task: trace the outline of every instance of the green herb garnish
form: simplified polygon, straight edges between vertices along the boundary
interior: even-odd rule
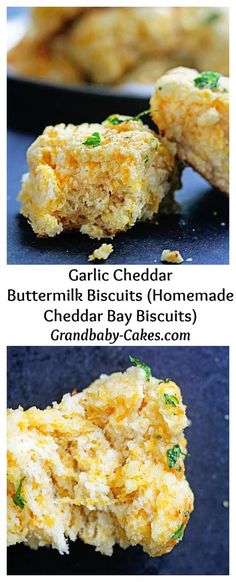
[[[183,532],[184,522],[171,537],[171,539],[177,540],[181,538],[183,534]]]
[[[92,147],[97,147],[101,142],[100,134],[98,132],[94,132],[93,134],[86,139],[87,140],[83,142],[83,146],[84,145]]]
[[[118,117],[114,115],[110,115],[106,120],[108,122],[112,125],[118,125],[128,120],[124,119],[121,119]]]
[[[219,11],[212,11],[212,12],[208,14],[208,15],[204,20],[204,21],[206,24],[210,24],[218,20],[221,16],[221,12]]]
[[[131,119],[135,120],[139,120],[142,117],[150,114],[150,112],[151,114],[153,110],[149,109],[150,110],[146,110],[142,112],[131,118]]]
[[[20,508],[22,510],[23,510],[25,505],[27,502],[21,495],[22,485],[25,478],[24,476],[20,481],[20,482],[17,488],[16,492],[12,497],[14,504]]]
[[[151,371],[151,369],[149,366],[142,362],[138,359],[134,357],[130,356],[129,357],[130,361],[133,363],[137,366],[143,369],[146,375],[147,382],[148,380],[149,382],[152,374]]]
[[[150,110],[146,110],[140,113],[135,116],[128,117],[124,119],[121,119],[115,115],[111,115],[105,120],[108,122],[112,125],[118,125],[122,123],[125,123],[129,121],[137,121],[142,117],[148,115],[154,111],[156,110],[154,110],[148,109]]]
[[[175,465],[181,454],[184,456],[186,455],[181,451],[180,445],[179,447],[178,443],[177,445],[175,445],[170,449],[167,450],[168,467],[172,469]]]
[[[172,395],[165,393],[164,392],[164,397],[165,403],[174,407],[175,407],[179,404],[179,400],[173,395]]]
[[[211,71],[207,71],[203,72],[193,80],[196,87],[201,88],[205,88],[214,89],[218,87],[218,83],[221,76],[218,72]]]
[[[181,465],[178,465],[177,470],[179,473],[181,470]]]
[[[145,165],[147,162],[148,164],[149,159],[150,159],[148,155],[147,155],[144,160]]]

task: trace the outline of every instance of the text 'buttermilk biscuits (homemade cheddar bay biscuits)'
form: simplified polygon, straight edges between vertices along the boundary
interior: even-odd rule
[[[53,237],[65,230],[77,229],[93,238],[110,237],[133,226],[139,220],[151,220],[159,210],[160,205],[167,205],[172,193],[179,187],[180,166],[176,161],[169,148],[139,119],[112,115],[101,124],[83,124],[78,126],[61,124],[54,127],[47,127],[44,131],[29,148],[27,154],[29,173],[24,176],[19,199],[22,205],[21,213],[28,218],[33,229],[37,235]]]
[[[170,71],[158,79],[151,102],[152,116],[162,135],[177,146],[177,154],[182,161],[190,165],[213,185],[225,193],[229,193],[229,87],[228,78],[224,77],[217,72],[207,71],[200,73],[193,69],[180,67]]]
[[[69,553],[68,541],[78,537],[86,543],[92,545],[103,554],[112,555],[113,547],[117,542],[122,548],[139,544],[150,556],[158,556],[170,552],[181,539],[193,508],[193,494],[185,477],[184,461],[187,452],[184,431],[188,423],[179,387],[171,380],[158,380],[152,377],[150,368],[135,358],[130,358],[138,367],[131,367],[124,373],[115,373],[110,376],[102,376],[79,394],[65,394],[60,405],[56,403],[42,411],[34,407],[25,411],[21,408],[8,410],[8,546],[23,542],[35,549],[41,546],[50,545],[61,553]]]

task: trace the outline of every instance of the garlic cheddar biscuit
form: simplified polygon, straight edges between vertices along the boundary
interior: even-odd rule
[[[182,538],[193,507],[193,494],[185,477],[184,462],[187,450],[184,429],[189,426],[179,387],[171,380],[158,380],[150,376],[146,365],[145,369],[133,366],[123,373],[115,373],[110,376],[103,375],[80,394],[66,394],[60,404],[56,403],[42,411],[34,407],[25,411],[20,407],[8,412],[8,546],[23,542],[36,550],[40,546],[49,545],[63,554],[69,551],[68,541],[78,538],[95,547],[97,551],[110,556],[116,543],[123,548],[139,544],[151,556],[157,556],[171,551]]]
[[[179,185],[179,168],[172,153],[142,121],[116,115],[112,115],[101,124],[83,124],[78,126],[61,124],[54,127],[47,127],[30,147],[27,154],[29,173],[24,176],[19,199],[22,205],[21,213],[28,218],[33,229],[38,236],[54,236],[65,230],[77,229],[93,238],[110,237],[133,226],[137,220],[149,220],[156,214],[163,199],[171,194]]]
[[[216,72],[208,71],[200,73],[193,69],[180,67],[170,71],[158,80],[151,101],[152,116],[162,135],[176,145],[178,155],[182,161],[188,163],[214,186],[227,193],[229,189],[229,88],[228,79]]]
[[[227,8],[213,7],[198,7],[186,7],[177,8],[181,39],[183,52],[192,62],[192,66],[200,71],[209,70],[217,71],[224,75],[229,75],[229,21]],[[184,58],[183,59],[182,65],[186,65]]]
[[[8,64],[9,68],[21,76],[50,81],[54,83],[61,83],[65,85],[81,84],[83,78],[78,67],[75,67],[67,53],[66,43],[64,38],[59,35],[47,43],[38,43],[26,36],[19,42],[17,46],[12,48],[8,53]]]
[[[60,30],[74,19],[82,14],[86,9],[85,7],[47,7],[32,7],[31,12],[30,26],[28,33],[31,38],[36,39],[41,41],[46,39]]]
[[[164,57],[159,55],[155,55],[138,63],[137,66],[130,71],[121,79],[120,83],[123,84],[131,83],[150,84],[154,84],[156,80],[170,69],[175,67],[179,65],[181,61],[173,57]]]
[[[154,53],[165,54],[170,50],[174,51],[179,41],[179,35],[176,20],[173,14],[173,8],[108,8],[101,11],[95,10],[84,15],[73,27],[70,35],[71,43],[71,56],[87,76],[90,81],[107,84],[117,82],[130,70],[136,65],[141,58]]]
[[[228,8],[196,7],[109,7],[97,8],[75,7],[34,7],[31,12],[26,38],[29,43],[39,45],[45,50],[51,51],[51,46],[59,35],[70,66],[78,71],[78,84],[82,77],[85,83],[98,83],[115,85],[134,81],[138,83],[154,83],[158,77],[169,69],[179,65],[195,68],[199,70],[216,70],[228,76],[229,64],[229,37]],[[25,70],[25,76],[37,77],[37,63],[34,57],[34,51],[21,52],[21,40],[9,54],[8,63],[20,75]],[[55,74],[50,68],[48,78],[55,77],[57,68],[56,60],[52,63],[55,68]],[[64,79],[61,73],[61,82],[67,85],[67,75]],[[17,59],[18,48],[20,53]]]

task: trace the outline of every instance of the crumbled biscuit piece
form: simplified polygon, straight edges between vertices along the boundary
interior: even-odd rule
[[[90,254],[88,259],[89,261],[98,260],[106,260],[113,251],[113,246],[114,245],[110,244],[103,243],[99,248],[95,249],[91,255]]]
[[[183,262],[184,259],[182,257],[179,251],[177,250],[173,250],[165,249],[162,251],[161,260],[162,262],[166,262],[175,264],[179,264]]]
[[[123,548],[139,544],[153,557],[169,552],[181,540],[193,508],[193,494],[185,477],[184,461],[187,451],[184,429],[189,425],[179,387],[171,380],[162,381],[149,376],[142,367],[132,367],[123,373],[115,373],[110,376],[103,375],[82,392],[74,395],[66,394],[60,404],[56,403],[42,411],[34,407],[25,411],[20,407],[8,412],[8,546],[23,542],[35,549],[41,546],[50,545],[61,553],[69,553],[68,540],[74,540],[78,537],[104,554],[111,555],[116,542]]]
[[[133,226],[139,220],[150,220],[156,214],[163,199],[168,198],[179,185],[180,168],[171,152],[158,136],[139,120],[113,114],[101,124],[83,124],[78,126],[61,124],[54,127],[47,127],[44,131],[28,149],[27,158],[30,172],[24,176],[19,199],[22,204],[21,213],[27,217],[34,231],[40,236],[52,237],[65,230],[77,229],[93,238],[110,237]]]

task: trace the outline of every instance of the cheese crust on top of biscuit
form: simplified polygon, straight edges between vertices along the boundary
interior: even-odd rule
[[[34,407],[25,411],[20,407],[8,412],[8,546],[23,542],[35,549],[41,546],[50,545],[61,553],[69,553],[68,541],[78,537],[104,554],[111,555],[116,542],[123,548],[139,543],[150,556],[157,556],[171,551],[182,538],[193,507],[193,494],[185,477],[184,462],[187,442],[183,431],[189,425],[179,387],[171,380],[159,380],[147,377],[145,370],[139,367],[132,367],[123,373],[115,373],[110,376],[102,376],[79,394],[66,394],[60,404],[56,403],[42,411]]]
[[[156,214],[163,199],[171,194],[179,185],[180,170],[175,158],[166,145],[159,140],[158,136],[139,120],[112,115],[101,124],[83,124],[78,126],[61,124],[54,127],[47,127],[30,147],[27,154],[29,173],[24,176],[19,199],[22,205],[21,213],[28,218],[34,231],[40,236],[54,236],[65,230],[77,229],[93,238],[110,237],[133,226],[137,220],[149,220]]]
[[[226,193],[229,191],[229,86],[228,79],[213,71],[208,71],[200,73],[197,70],[179,67],[168,71],[165,75],[158,79],[151,101],[152,116],[162,135],[176,145],[178,155],[182,161],[188,163],[214,186]]]

